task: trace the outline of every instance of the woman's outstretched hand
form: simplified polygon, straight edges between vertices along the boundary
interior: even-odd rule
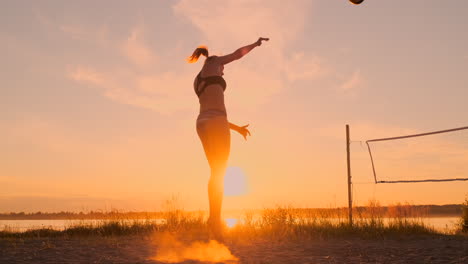
[[[247,140],[247,136],[249,136],[251,135],[249,130],[246,128],[250,125],[248,124],[244,126],[238,126],[232,123],[229,123],[229,128],[237,132],[243,136],[245,140]]]
[[[269,38],[265,38],[261,37],[257,40],[257,43],[256,41],[257,46],[260,46],[262,43],[262,41],[269,41]]]
[[[246,128],[250,125],[248,123],[247,125],[239,127],[237,131],[239,133],[243,136],[246,141],[247,139],[247,135],[249,136],[251,135],[249,130]]]

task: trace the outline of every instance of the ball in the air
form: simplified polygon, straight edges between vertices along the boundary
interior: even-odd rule
[[[349,0],[350,2],[356,5],[362,4],[361,3],[365,0]]]

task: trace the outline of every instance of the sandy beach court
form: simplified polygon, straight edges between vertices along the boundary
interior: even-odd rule
[[[123,237],[54,238],[0,239],[0,263],[22,264],[89,263],[208,263],[311,263],[457,263],[461,264],[468,263],[468,239],[460,237],[442,236],[419,237],[396,239],[370,239],[348,238],[319,239],[288,241],[270,241],[258,238],[247,241],[229,239],[222,245],[215,242],[187,240],[168,241],[162,242],[158,236],[121,236]]]

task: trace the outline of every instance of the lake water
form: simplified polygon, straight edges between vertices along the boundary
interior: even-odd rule
[[[0,220],[0,230],[6,230],[17,231],[22,232],[30,229],[34,229],[49,228],[57,230],[62,230],[66,228],[71,227],[75,225],[95,225],[111,220],[96,220],[88,219],[86,220]],[[155,223],[160,224],[165,221],[161,219],[151,219],[149,220],[130,220],[124,221],[130,224],[136,221],[141,223],[148,221]]]
[[[58,230],[62,230],[65,228],[70,227],[74,225],[87,225],[85,224],[93,225],[104,222],[109,220],[0,220],[0,230],[23,231],[30,229],[50,228]],[[456,229],[460,219],[459,217],[430,217],[421,219],[428,225],[433,227],[437,230],[441,232],[450,232]],[[228,225],[235,225],[237,219],[232,218],[227,219]],[[161,219],[153,219],[149,221],[160,224],[165,221]],[[132,220],[128,220],[129,223],[133,223],[135,221],[139,221],[144,222],[148,220]]]

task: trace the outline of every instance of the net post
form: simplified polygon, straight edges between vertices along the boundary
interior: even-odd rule
[[[353,225],[352,210],[352,197],[351,178],[351,171],[350,152],[350,133],[349,126],[347,123],[346,128],[346,139],[347,159],[347,175],[348,195],[348,207],[349,221],[349,225],[352,226]]]

